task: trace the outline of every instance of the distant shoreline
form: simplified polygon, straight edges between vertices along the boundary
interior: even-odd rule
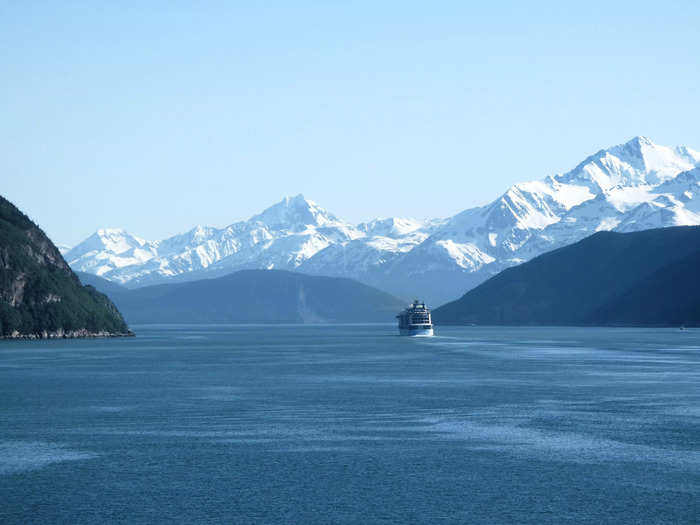
[[[48,332],[28,334],[12,333],[14,334],[0,336],[0,340],[40,340],[63,339],[113,338],[126,337],[133,337],[136,335],[131,331],[118,333],[108,332],[90,332],[83,329],[67,332]]]

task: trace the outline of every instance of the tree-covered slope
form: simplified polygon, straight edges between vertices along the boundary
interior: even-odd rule
[[[636,285],[591,312],[585,320],[586,324],[649,325],[680,326],[700,326],[700,246],[696,246],[697,251],[663,267],[643,279]]]
[[[59,251],[40,228],[6,199],[0,197],[0,337],[68,337],[102,335],[122,335],[128,333],[128,327],[114,304],[104,295],[91,286],[83,286],[64,260]]]
[[[197,281],[152,286],[130,290],[126,289],[107,291],[130,323],[342,323],[365,322],[393,322],[397,312],[405,307],[404,302],[384,292],[350,279],[314,276],[285,271],[269,270],[244,270],[222,277]]]
[[[434,321],[439,324],[581,325],[650,325],[659,326],[700,325],[700,227],[674,227],[630,233],[600,232],[572,245],[547,253],[519,266],[505,270],[467,293],[461,298],[434,310]]]

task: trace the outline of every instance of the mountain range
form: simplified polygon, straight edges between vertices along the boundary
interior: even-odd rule
[[[646,230],[632,233],[599,232],[579,242],[554,250],[515,267],[507,269],[466,293],[463,297],[433,310],[433,319],[436,324],[644,326],[700,326],[700,280],[697,275],[700,264],[700,225]]]
[[[276,270],[242,270],[220,277],[180,283],[170,283],[129,289],[103,279],[92,274],[78,273],[82,282],[93,286],[111,298],[129,323],[348,323],[393,322],[397,312],[405,306],[404,302],[384,292],[350,279],[307,275],[300,273]]]
[[[97,275],[132,288],[153,284],[216,277],[242,269],[281,269],[310,274],[353,278],[404,298],[421,297],[433,305],[452,300],[499,272],[551,250],[576,242],[600,230],[627,232],[670,226],[700,225],[700,152],[682,146],[672,147],[658,145],[644,137],[636,137],[626,143],[598,151],[567,172],[546,177],[538,181],[516,184],[488,205],[468,209],[450,218],[423,221],[392,217],[354,225],[340,219],[301,195],[287,198],[246,221],[236,222],[222,229],[199,226],[187,232],[159,241],[147,241],[120,229],[101,229],[64,254],[73,269]]]

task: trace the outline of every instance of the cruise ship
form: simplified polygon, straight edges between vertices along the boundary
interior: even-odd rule
[[[410,306],[397,315],[399,322],[399,335],[420,336],[433,336],[433,328],[430,311],[423,302],[415,300]]]

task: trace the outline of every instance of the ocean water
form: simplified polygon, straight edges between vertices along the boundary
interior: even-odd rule
[[[700,330],[440,327],[434,338],[404,338],[394,335],[394,326],[220,326],[136,327],[137,337],[127,339],[0,343],[0,523],[287,523],[700,523]]]

